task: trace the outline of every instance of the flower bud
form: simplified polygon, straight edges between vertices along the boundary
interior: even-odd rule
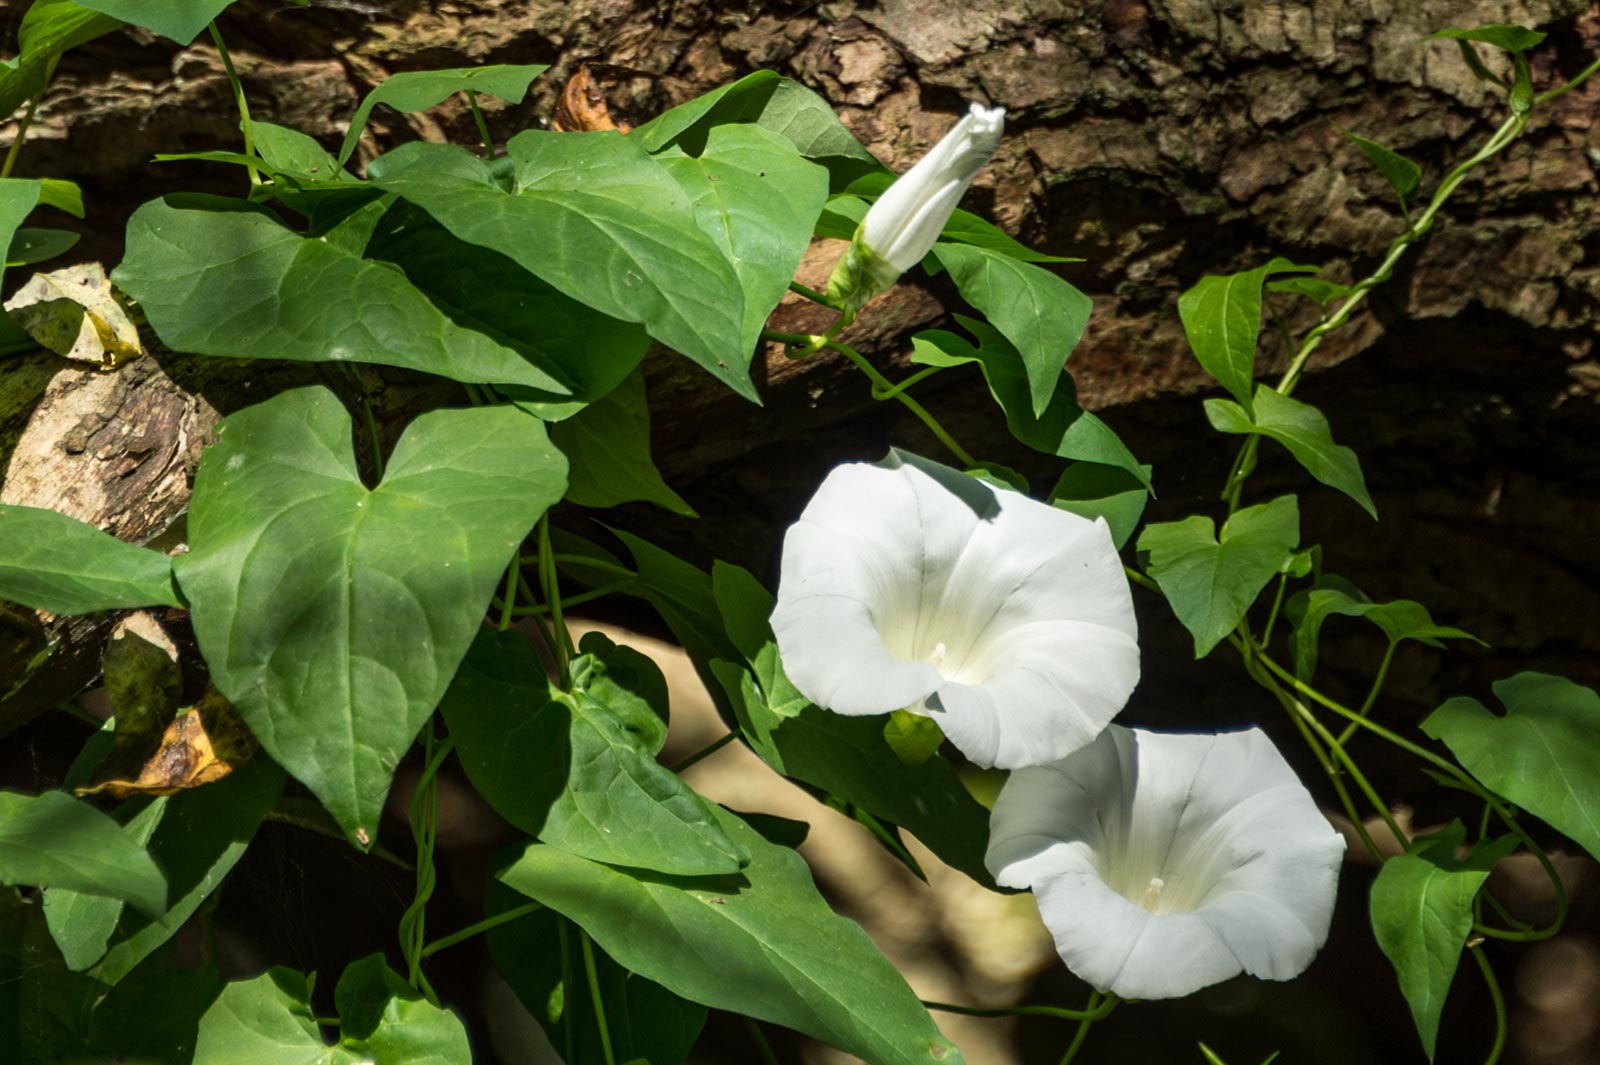
[[[969,111],[928,153],[894,183],[873,203],[829,280],[828,295],[851,312],[888,288],[900,274],[920,261],[932,247],[966,189],[995,151],[1003,130],[1004,110],[972,103]]]

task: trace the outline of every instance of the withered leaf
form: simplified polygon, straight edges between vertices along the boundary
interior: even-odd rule
[[[41,345],[68,358],[92,363],[109,370],[144,352],[138,330],[114,292],[102,265],[89,263],[35,275],[4,304],[12,319]]]
[[[568,80],[556,105],[551,125],[555,130],[563,132],[586,132],[612,130],[627,133],[631,127],[625,122],[619,123],[611,116],[604,90],[589,66],[584,63]]]
[[[232,707],[215,689],[210,689],[195,706],[179,713],[167,728],[154,755],[147,760],[136,778],[107,780],[90,787],[76,789],[78,795],[106,793],[119,800],[136,795],[168,795],[221,780],[253,755],[257,744]]]

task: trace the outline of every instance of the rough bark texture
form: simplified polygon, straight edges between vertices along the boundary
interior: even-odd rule
[[[335,142],[360,96],[390,72],[451,64],[542,61],[556,64],[526,104],[489,111],[496,137],[547,120],[563,77],[583,61],[598,62],[615,112],[639,119],[747,70],[770,66],[820,88],[864,141],[897,168],[921,152],[968,97],[1007,106],[1010,135],[969,200],[1030,242],[1087,260],[1062,272],[1096,298],[1095,320],[1070,363],[1086,407],[1121,407],[1206,387],[1173,312],[1176,294],[1204,273],[1229,271],[1283,253],[1348,279],[1367,269],[1402,226],[1385,183],[1335,126],[1369,132],[1425,163],[1425,190],[1491,130],[1497,105],[1446,42],[1419,43],[1433,27],[1499,21],[1545,26],[1554,34],[1534,66],[1540,84],[1577,69],[1600,41],[1600,14],[1591,0],[1249,3],[1185,0],[790,5],[640,4],[615,1],[560,4],[331,4],[306,10],[245,2],[223,19],[256,114]],[[1543,374],[1551,388],[1531,410],[1563,401],[1589,407],[1600,373],[1591,348],[1600,313],[1599,82],[1548,107],[1520,141],[1465,188],[1392,285],[1317,357],[1323,367],[1378,347],[1394,321],[1429,319],[1427,347],[1476,365],[1514,334],[1527,362],[1517,379]],[[72,177],[85,185],[92,211],[84,251],[114,263],[124,216],[144,198],[197,183],[236,192],[236,170],[149,162],[153,153],[228,146],[238,137],[226,81],[209,43],[183,48],[130,30],[68,54],[31,131],[22,172]],[[213,390],[181,417],[174,406],[131,433],[126,397],[161,378],[146,367],[120,383],[76,384],[74,369],[40,395],[44,356],[11,364],[0,401],[47,424],[9,474],[57,486],[8,492],[93,517],[97,498],[134,497],[142,519],[107,504],[101,522],[140,538],[172,524],[182,507],[172,456],[203,440],[209,399],[225,409],[280,387],[281,366],[211,371]],[[730,476],[781,517],[811,480],[818,462],[739,463],[763,444],[790,455],[797,439],[851,438],[870,406],[858,379],[833,359],[790,362],[768,351],[767,407],[744,406],[679,360],[653,362],[662,465],[689,493],[720,493]],[[852,339],[890,363],[904,358],[908,333],[939,321],[954,295],[936,283],[903,285],[871,307]],[[414,136],[470,142],[475,135],[463,106],[454,101],[425,116],[379,111],[364,149]],[[967,376],[951,374],[930,386],[931,402],[989,451],[1007,447]],[[822,326],[827,312],[800,303],[780,310],[775,327],[800,331]],[[807,270],[820,279],[837,250],[819,244]],[[99,431],[89,475],[74,442]],[[1286,307],[1292,325],[1304,326],[1311,309]]]
[[[570,0],[564,3],[314,3],[310,10],[246,1],[221,19],[257,115],[336,143],[361,95],[391,72],[485,62],[553,62],[524,105],[487,108],[495,140],[547,120],[567,73],[595,63],[615,114],[635,121],[757,67],[775,68],[820,90],[863,141],[898,170],[915,158],[972,98],[1008,108],[1008,137],[967,202],[1037,247],[1087,260],[1059,270],[1096,300],[1091,328],[1069,363],[1085,406],[1100,410],[1156,473],[1155,518],[1170,518],[1211,505],[1232,452],[1208,434],[1195,394],[1208,386],[1184,344],[1175,297],[1202,275],[1245,269],[1279,253],[1348,281],[1368,273],[1404,226],[1387,185],[1338,127],[1370,135],[1422,162],[1425,194],[1499,124],[1501,107],[1446,42],[1420,43],[1435,28],[1510,21],[1551,31],[1533,62],[1537,87],[1571,76],[1600,49],[1600,5],[1593,0],[918,0],[814,4]],[[1332,492],[1304,492],[1306,540],[1329,542],[1328,569],[1354,577],[1372,596],[1410,596],[1493,645],[1445,656],[1408,646],[1392,674],[1397,704],[1420,716],[1437,701],[1529,665],[1600,683],[1600,571],[1592,547],[1600,503],[1600,352],[1600,78],[1542,108],[1523,138],[1471,178],[1369,306],[1323,347],[1301,395],[1327,411],[1338,438],[1359,451],[1383,520],[1378,526]],[[355,387],[324,369],[160,355],[103,375],[39,355],[0,362],[0,499],[57,507],[134,540],[179,541],[189,473],[218,415],[306,379]],[[935,455],[939,446],[895,405],[874,405],[859,374],[829,357],[795,362],[765,351],[765,407],[744,404],[683,361],[659,354],[648,362],[659,464],[706,520],[693,525],[629,507],[620,519],[703,558],[719,554],[771,575],[777,540],[825,469],[841,457],[876,457],[890,441]],[[239,134],[216,52],[124,32],[69,53],[41,106],[18,173],[79,180],[92,208],[82,252],[115,263],[123,219],[143,200],[179,187],[238,193],[237,170],[148,162],[154,152],[233,147]],[[1147,675],[1128,716],[1176,728],[1250,722],[1270,712],[1229,661],[1187,666],[1188,640],[1163,610],[1141,601]],[[0,733],[94,678],[97,629],[0,613]],[[972,371],[949,371],[917,392],[970,449],[1048,483],[1054,464],[1011,443]],[[870,306],[847,337],[887,367],[903,365],[911,334],[961,307],[947,284],[912,278]],[[471,116],[455,101],[423,116],[375,115],[363,154],[414,137],[474,142]],[[390,439],[418,406],[452,400],[451,387],[376,368],[363,376]],[[1324,659],[1332,688],[1375,653],[1358,623],[1332,620]],[[1298,471],[1272,456],[1252,485],[1258,499],[1308,486]],[[779,308],[773,328],[807,333],[828,324],[827,312],[795,302]],[[819,241],[800,276],[824,279],[839,247]],[[1482,1054],[1476,1042],[1447,1031],[1440,1061]],[[1385,771],[1392,793],[1428,787],[1410,770]],[[1283,302],[1291,328],[1315,320],[1310,307]],[[6,700],[20,663],[45,662]],[[1345,1060],[1399,1060],[1366,1047]],[[0,13],[0,31],[21,16],[16,2]]]

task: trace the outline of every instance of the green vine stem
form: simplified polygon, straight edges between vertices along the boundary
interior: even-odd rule
[[[777,1057],[757,1022],[748,1016],[742,1016],[741,1020],[756,1047],[763,1065],[780,1065]]]
[[[611,595],[630,587],[633,583],[632,579],[625,581],[618,581],[599,586],[588,591],[563,598],[560,602],[560,608],[564,611],[568,608]],[[515,616],[542,616],[552,613],[552,608],[547,604],[536,603],[526,606],[511,607],[511,613]],[[505,600],[496,597],[492,602],[496,609],[505,609],[507,605]]]
[[[1060,1061],[1060,1065],[1070,1065],[1085,1042],[1092,1025],[1098,1018],[1093,1015],[1095,1008],[1101,1004],[1097,1001],[1101,998],[1099,991],[1091,992],[1086,1015],[1080,1022],[1073,1038]],[[1117,1004],[1117,999],[1113,996],[1108,996],[1105,1001],[1108,1005],[1106,1013]]]
[[[50,58],[46,66],[44,81],[40,88],[29,100],[25,110],[19,119],[16,133],[3,162],[0,166],[0,179],[9,178],[12,174],[21,149],[45,90],[54,75],[60,57],[59,54]]]
[[[413,901],[401,917],[399,933],[408,968],[408,982],[434,1005],[439,1006],[439,1000],[423,971],[422,962],[425,955],[425,909],[435,889],[437,876],[433,855],[437,832],[437,772],[453,748],[453,740],[447,737],[442,743],[436,743],[432,718],[423,729],[425,765],[413,792],[411,807],[411,826],[417,850],[416,871],[417,880]]]
[[[615,1065],[615,1059],[613,1050],[590,937],[580,926],[579,930],[580,944],[587,981],[590,991],[602,1048],[605,1065]]]
[[[493,159],[496,153],[496,148],[487,126],[486,120],[479,105],[476,90],[466,89],[465,95],[472,113],[484,147],[487,158]]]
[[[1160,593],[1160,586],[1152,579],[1134,567],[1124,564],[1123,569],[1131,582],[1146,589]]]
[[[1496,1027],[1495,1036],[1489,1053],[1485,1059],[1484,1065],[1497,1065],[1501,1057],[1507,1040],[1508,1028],[1506,1010],[1504,1000],[1498,981],[1480,943],[1469,945],[1467,951],[1474,959],[1483,975],[1491,1000],[1495,1015]]]
[[[1331,756],[1308,724],[1301,704],[1262,669],[1251,653],[1245,638],[1236,633],[1230,635],[1229,639],[1240,653],[1248,676],[1274,696],[1286,712],[1333,786],[1346,816],[1369,854],[1380,862],[1385,856],[1365,826],[1365,822],[1343,780],[1342,766]]]
[[[1078,1022],[1099,1020],[1110,1014],[1120,1000],[1114,994],[1092,991],[1087,1005],[1081,1010],[1048,1006],[1018,1006],[994,1008],[971,1007],[934,1001],[922,1000],[922,1005],[927,1009],[970,1016],[991,1018],[1025,1016],[1042,1016]]]
[[[243,154],[248,157],[255,157],[252,123],[247,99],[228,50],[215,21],[207,23],[210,35],[218,51],[233,92],[236,106],[240,115],[240,123],[243,139]],[[247,164],[247,172],[251,186],[260,185],[262,180],[259,168],[252,164]]]
[[[514,560],[507,568],[505,589],[501,600],[491,600],[493,606],[501,610],[501,616],[498,627],[500,632],[505,632],[510,629],[515,609],[515,599],[519,575],[519,569],[517,564]]]
[[[881,393],[898,401],[927,427],[946,449],[968,468],[978,466],[977,460],[948,433],[933,415],[917,401],[901,390],[880,373],[866,358],[853,348],[837,341],[830,340],[823,347],[841,353],[867,376],[873,385],[873,394],[875,398]]]
[[[1385,683],[1398,643],[1390,639],[1368,692],[1361,706],[1356,712],[1358,716],[1364,719],[1368,717]],[[1358,726],[1352,722],[1347,723],[1339,735],[1338,740],[1341,745],[1346,744],[1358,730]]]
[[[815,303],[829,307],[837,306],[823,293],[791,279],[788,286],[790,290]]]
[[[493,929],[544,908],[542,903],[531,901],[522,905],[501,912],[433,942],[423,948],[420,955],[424,959],[434,954],[485,933]]]
[[[624,582],[636,580],[638,575],[635,571],[619,565],[585,555],[557,553],[552,556],[557,564],[587,568],[612,575]],[[525,555],[519,560],[524,564],[531,564],[538,560],[538,555]]]
[[[572,953],[569,929],[570,922],[564,918],[558,918],[557,922],[558,944],[560,959],[561,986],[564,990],[572,986]],[[571,1009],[563,1008],[561,1012],[561,1023],[563,1035],[564,1053],[563,1062],[569,1062],[575,1060],[574,1048],[575,1036]]]
[[[1580,86],[1590,77],[1600,70],[1600,58],[1596,58],[1576,76],[1563,85],[1551,90],[1534,98],[1533,105],[1537,106],[1559,97]]]
[[[539,576],[544,602],[548,604],[553,637],[551,650],[556,660],[559,683],[563,689],[570,687],[570,660],[574,651],[562,611],[556,561],[550,537],[548,512],[541,519],[538,527],[539,545]]]
[[[873,400],[882,401],[894,398],[912,386],[942,371],[946,367],[934,366],[929,366],[887,389],[873,388],[871,393]]]
[[[380,434],[365,383],[357,366],[347,362],[337,364],[357,390],[364,422],[368,433],[376,476],[381,482],[385,469],[385,463]]]
[[[1376,270],[1354,285],[1337,310],[1307,332],[1275,390],[1286,396],[1292,393],[1308,360],[1327,335],[1345,324],[1372,289],[1389,280],[1395,267],[1409,246],[1430,230],[1437,214],[1468,173],[1501,151],[1520,135],[1528,122],[1529,113],[1512,114],[1476,153],[1449,172],[1436,189],[1427,207],[1407,229],[1391,243],[1384,258]],[[1239,506],[1243,484],[1254,468],[1260,437],[1252,435],[1242,444],[1221,494],[1231,515]],[[1586,78],[1592,70],[1580,76]]]
[[[1548,855],[1517,821],[1515,815],[1499,798],[1454,764],[1346,707],[1300,680],[1266,654],[1262,648],[1254,646],[1252,657],[1295,691],[1347,720],[1359,728],[1370,731],[1417,758],[1440,770],[1439,783],[1471,794],[1487,804],[1518,839],[1535,857],[1551,883],[1557,899],[1557,915],[1551,927],[1530,932],[1516,932],[1486,927],[1477,930],[1493,938],[1526,941],[1548,938],[1556,933],[1564,924],[1568,906],[1565,886]],[[1335,738],[1331,746],[1348,768],[1353,769],[1354,763]],[[1381,814],[1388,810],[1373,793],[1368,793],[1369,800],[1377,803]],[[1316,722],[1306,707],[1305,715],[1308,721]],[[1318,721],[1317,727],[1327,731]]]
[[[674,774],[681,774],[692,766],[716,753],[736,739],[738,734],[729,732],[673,766],[671,770]]]
[[[1272,633],[1279,618],[1284,601],[1288,577],[1288,573],[1280,573],[1274,598],[1260,641],[1261,645],[1266,646],[1270,645]]]
[[[556,657],[556,637],[546,612],[530,613],[523,615],[533,622],[542,643],[548,650],[553,662]],[[537,605],[537,595],[521,570],[523,563],[520,555],[517,564],[517,585],[521,598],[530,604]],[[534,564],[543,568],[536,555],[530,557],[534,560]],[[503,605],[495,601],[496,608]]]

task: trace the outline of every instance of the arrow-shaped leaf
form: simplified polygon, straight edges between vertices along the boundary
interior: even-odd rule
[[[437,704],[479,627],[493,590],[528,530],[565,489],[565,464],[537,419],[511,406],[429,412],[416,419],[401,436],[378,488],[364,486],[351,451],[351,418],[330,391],[311,387],[285,393],[227,418],[221,440],[203,455],[188,519],[192,551],[177,564],[178,581],[192,604],[195,632],[213,677],[273,759],[308,786],[360,846],[370,846],[394,767]]]

